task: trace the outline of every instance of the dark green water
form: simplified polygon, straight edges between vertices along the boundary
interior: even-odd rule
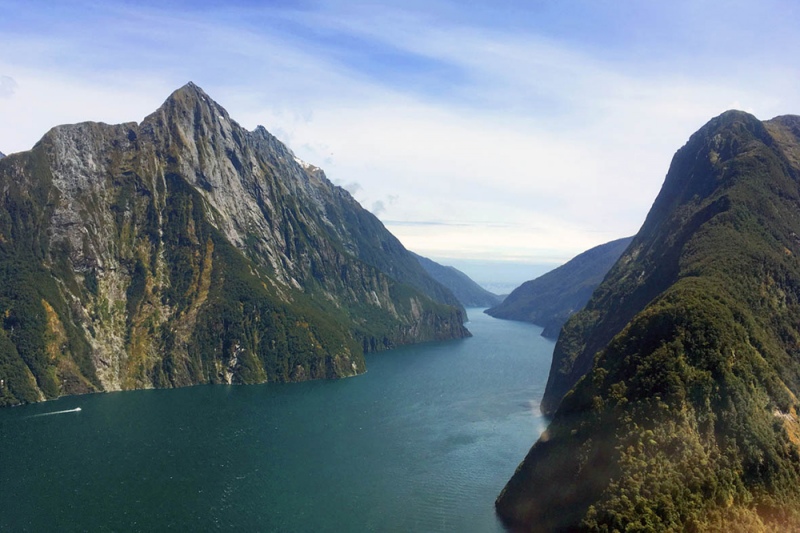
[[[36,405],[0,410],[0,531],[190,531],[230,529],[245,531],[459,531],[503,531],[494,514],[493,501],[544,427],[537,410],[549,369],[554,344],[540,337],[540,327],[494,319],[470,309],[472,339],[405,348],[367,357],[368,374],[340,381],[244,386],[204,386],[173,390],[141,391],[73,397]],[[82,411],[40,416],[77,407]]]

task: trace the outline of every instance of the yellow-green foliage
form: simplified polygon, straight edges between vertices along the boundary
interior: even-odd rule
[[[463,311],[452,294],[425,274],[421,266],[377,220],[319,172],[298,167],[287,148],[261,128],[248,133],[232,121],[218,121],[225,112],[196,86],[190,84],[174,93],[159,110],[139,124],[109,125],[89,123],[54,128],[30,151],[0,160],[0,394],[0,406],[108,388],[172,387],[199,383],[284,381],[347,376],[365,371],[363,352],[415,342],[466,336]]]
[[[643,228],[583,311],[567,324],[558,344],[548,390],[553,420],[542,440],[534,447],[497,502],[499,512],[510,522],[545,531],[563,528],[588,531],[800,531],[800,457],[797,445],[797,395],[800,391],[800,234],[798,178],[800,174],[761,123],[749,115],[732,111],[710,122],[677,153],[663,188]]]

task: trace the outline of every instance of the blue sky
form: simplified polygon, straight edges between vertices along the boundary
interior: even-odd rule
[[[332,181],[347,187],[364,206],[374,212],[412,250],[453,265],[482,261],[557,265],[595,244],[636,233],[660,187],[672,156],[696,129],[726,109],[739,107],[765,120],[779,114],[800,114],[800,12],[795,1],[723,2],[559,1],[409,1],[405,2],[283,1],[79,1],[49,2],[0,0],[0,152],[27,150],[53,125],[90,120],[112,123],[138,121],[158,107],[170,92],[192,79],[250,130],[260,123],[290,146],[298,156],[324,169]]]

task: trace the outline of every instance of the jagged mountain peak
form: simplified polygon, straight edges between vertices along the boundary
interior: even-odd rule
[[[269,132],[263,125],[259,125],[252,131],[248,131],[232,118],[226,109],[207,94],[201,87],[190,81],[170,95],[157,111],[144,119],[142,126],[144,130],[165,133],[164,140],[168,143],[173,143],[179,148],[187,148],[195,152],[202,145],[201,151],[211,152],[222,157],[222,161],[229,160],[237,174],[246,178],[251,174],[258,174],[268,167],[273,170],[286,165],[297,165],[311,174],[291,172],[301,182],[325,176],[320,169],[297,158],[291,149]],[[266,161],[257,161],[259,155],[270,154]],[[217,175],[222,168],[210,169],[210,175]],[[193,161],[203,163],[203,157],[192,157]],[[316,185],[326,181],[317,179]]]
[[[363,353],[417,341],[464,337],[464,311],[450,292],[433,280],[378,220],[316,169],[297,160],[291,150],[261,127],[250,133],[229,117],[227,111],[192,82],[174,92],[142,122],[113,125],[91,122],[55,127],[30,151],[14,155],[19,165],[0,164],[0,281],[0,306],[8,317],[0,326],[0,375],[10,387],[0,391],[0,406],[82,392],[225,382],[293,381],[358,374],[364,370]]]
[[[227,111],[207,94],[202,88],[190,81],[183,86],[175,90],[165,101],[164,105],[173,104],[179,104],[188,106],[203,105],[211,107],[219,110],[227,115]]]
[[[156,125],[165,125],[171,129],[176,127],[184,133],[190,133],[196,130],[199,134],[230,131],[234,125],[236,130],[241,128],[235,122],[231,125],[231,120],[227,110],[215,101],[194,83],[190,82],[174,91],[154,113],[145,118],[142,124],[143,127],[152,123]]]
[[[229,161],[235,172],[244,178],[286,165],[298,164],[307,170],[311,167],[295,157],[294,153],[260,124],[252,131],[248,131],[232,118],[226,109],[212,98],[201,88],[191,81],[174,91],[154,113],[145,118],[141,125],[144,131],[153,133],[163,144],[172,145],[179,150],[188,149],[193,163],[201,163],[218,159],[223,162]],[[225,165],[219,165],[209,169],[211,175],[219,174]],[[210,155],[221,157],[202,157]],[[307,176],[297,175],[302,179]]]
[[[194,93],[203,96],[207,96],[203,89],[190,80],[183,86],[176,90],[172,93],[185,92]]]

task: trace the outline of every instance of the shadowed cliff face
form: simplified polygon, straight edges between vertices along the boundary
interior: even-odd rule
[[[500,297],[484,289],[465,274],[452,266],[445,266],[412,252],[414,257],[428,274],[451,291],[461,304],[467,307],[485,307],[497,304]]]
[[[331,184],[320,169],[304,163],[262,127],[248,133],[193,83],[173,92],[164,105],[142,122],[117,125],[90,123],[55,127],[30,151],[4,158],[0,164],[0,184],[4,193],[0,210],[0,307],[6,314],[0,334],[0,403],[8,404],[88,391],[189,385],[194,383],[284,381],[346,376],[364,372],[363,352],[420,341],[464,337],[464,312],[451,293],[428,277],[403,246],[344,190]]]
[[[744,113],[728,112],[706,124],[676,153],[662,189],[639,233],[583,309],[567,322],[557,343],[543,407],[553,417],[549,428],[536,443],[496,502],[499,514],[511,525],[541,531],[569,530],[780,531],[800,529],[800,471],[798,407],[800,388],[800,210],[798,117],[782,117],[763,123]]]
[[[633,238],[628,237],[600,245],[580,254],[565,264],[535,279],[524,283],[507,296],[503,302],[487,310],[486,313],[497,318],[525,321],[544,327],[542,335],[556,340],[562,327],[569,317],[584,307],[609,270],[628,246]]]
[[[732,169],[724,163],[740,156],[739,151],[757,146],[773,157],[768,147],[775,144],[763,125],[752,116],[733,111],[717,117],[690,138],[688,143],[675,155],[661,191],[655,201],[640,231],[587,303],[585,310],[567,323],[555,349],[553,366],[542,403],[543,412],[552,414],[561,399],[590,368],[595,355],[639,312],[653,299],[676,281],[680,273],[680,260],[688,241],[694,237],[698,229],[721,212],[730,209],[730,197],[723,192],[736,181],[730,176]]]

